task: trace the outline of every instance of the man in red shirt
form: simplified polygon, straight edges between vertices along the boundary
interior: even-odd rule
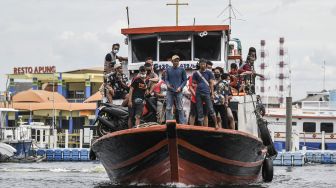
[[[254,88],[255,82],[255,76],[259,76],[263,78],[264,76],[261,74],[256,73],[254,69],[254,65],[255,57],[253,57],[253,52],[252,55],[248,55],[245,63],[238,71],[239,74],[245,76],[245,81],[246,85],[249,85],[253,87]],[[254,93],[254,89],[253,90],[252,88],[252,93]]]
[[[165,122],[165,107],[164,103],[166,99],[167,90],[167,86],[164,81],[165,80],[162,80],[154,86],[153,90],[154,94],[157,99],[157,122],[160,123],[160,124]]]
[[[195,124],[196,112],[197,114],[196,109],[196,93],[195,95],[196,87],[196,83],[195,85],[192,81],[192,76],[190,76],[188,82],[188,88],[191,95],[190,111],[189,118],[189,123],[190,125],[194,125]]]

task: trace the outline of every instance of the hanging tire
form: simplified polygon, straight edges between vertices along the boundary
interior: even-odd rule
[[[92,149],[91,147],[89,154],[90,161],[91,160],[96,160],[97,158],[95,154]]]
[[[273,179],[273,160],[269,158],[265,158],[263,162],[262,171],[262,177],[265,183],[266,182],[271,182]]]
[[[260,119],[259,121],[258,119],[258,127],[260,132],[260,136],[262,140],[264,145],[267,146],[273,144],[271,136],[269,131],[267,127],[267,122],[263,121],[265,120]]]

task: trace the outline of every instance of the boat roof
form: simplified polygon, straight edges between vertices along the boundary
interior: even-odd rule
[[[0,112],[14,112],[18,111],[18,110],[11,108],[1,108],[0,106]]]
[[[193,25],[191,26],[169,26],[151,27],[131,28],[129,28],[121,29],[121,33],[125,35],[140,34],[149,34],[162,33],[181,32],[194,32],[213,31],[224,31],[229,30],[229,25]]]

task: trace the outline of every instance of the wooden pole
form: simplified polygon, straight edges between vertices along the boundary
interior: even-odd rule
[[[168,6],[171,5],[175,5],[176,7],[176,26],[178,26],[179,13],[179,9],[178,11],[180,5],[188,5],[188,3],[179,3],[179,0],[176,0],[176,3],[169,3],[165,4]]]
[[[84,147],[83,146],[83,129],[80,129],[80,148]]]
[[[69,137],[68,133],[69,135],[68,129],[65,129],[65,148],[68,148],[68,143]]]
[[[291,151],[292,139],[292,97],[286,97],[286,151]]]

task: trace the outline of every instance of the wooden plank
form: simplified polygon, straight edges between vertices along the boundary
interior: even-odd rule
[[[176,121],[174,120],[168,120],[166,123],[167,129],[168,147],[169,156],[170,162],[171,178],[171,182],[179,182],[179,168],[178,170],[179,165],[177,140],[176,125]]]

